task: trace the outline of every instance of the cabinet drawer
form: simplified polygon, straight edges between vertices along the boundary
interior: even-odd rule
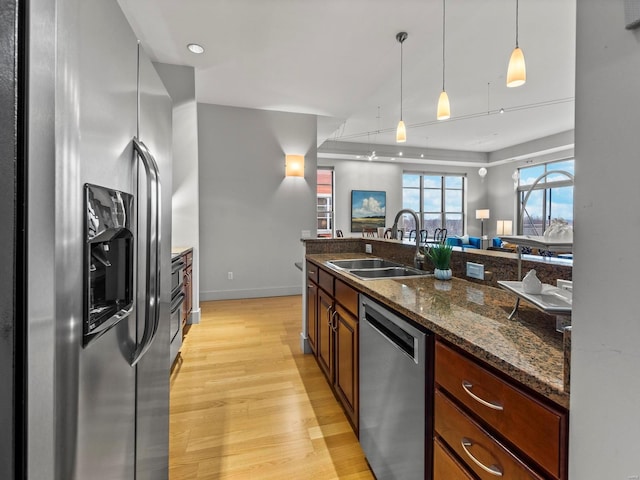
[[[468,469],[472,471],[482,480],[495,479],[499,477],[511,480],[542,480],[542,478],[529,468],[525,464],[503,445],[499,443],[486,431],[468,417],[439,391],[435,391],[435,432],[466,464]]]
[[[337,278],[335,281],[335,300],[339,303],[353,314],[357,319],[358,315],[358,292],[354,289]]]
[[[437,341],[436,348],[435,381],[440,386],[524,452],[556,478],[563,478],[566,449],[566,414],[543,404],[515,386],[508,383],[472,360]]]
[[[332,296],[334,295],[334,276],[324,270],[319,269],[318,281],[318,285],[323,289]]]
[[[434,441],[434,455],[433,480],[475,480],[465,469],[460,463],[449,454],[445,446],[436,438]]]
[[[307,278],[317,284],[318,282],[318,274],[319,268],[313,263],[309,261],[306,261],[306,266]]]

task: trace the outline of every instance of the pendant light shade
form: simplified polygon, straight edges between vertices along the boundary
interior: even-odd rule
[[[444,89],[440,94],[437,107],[437,120],[445,120],[450,118],[450,105],[448,95]]]
[[[526,68],[524,56],[522,49],[517,46],[513,51],[510,58],[507,75],[507,87],[517,87],[523,85],[526,81]]]
[[[402,143],[406,142],[406,128],[404,122],[400,120],[397,127],[396,136],[396,142],[398,143]]]
[[[402,89],[403,57],[403,53],[402,46],[408,35],[406,32],[399,32],[396,36],[396,40],[400,43],[401,47],[401,56],[400,75],[401,79],[400,84],[400,120],[397,127],[396,136],[396,143],[402,143],[406,142],[406,129],[405,125],[403,121],[402,112]]]
[[[516,0],[516,44],[510,58],[508,66],[506,86],[511,88],[523,85],[526,81],[526,66],[523,52],[519,47],[518,41],[519,27],[519,0]]]
[[[449,100],[448,95],[445,89],[445,17],[446,13],[445,6],[445,0],[443,0],[443,24],[442,31],[443,35],[442,48],[442,91],[439,96],[437,107],[437,114],[436,116],[437,120],[446,120],[450,118],[450,104]]]

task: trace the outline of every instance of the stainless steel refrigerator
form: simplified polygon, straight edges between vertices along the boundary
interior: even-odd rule
[[[15,80],[0,79],[0,98],[13,91],[15,111],[12,130],[2,133],[1,141],[13,141],[14,160],[3,157],[2,165],[13,164],[14,190],[12,244],[14,293],[8,342],[0,342],[0,354],[13,359],[12,386],[0,399],[0,407],[8,406],[14,418],[0,417],[8,433],[1,436],[3,473],[31,479],[155,480],[168,478],[169,344],[171,195],[171,99],[115,0],[33,0],[29,2],[2,1],[3,12],[16,12],[3,19],[12,32],[1,36],[3,65],[13,57]],[[18,47],[3,49],[11,34]],[[22,10],[4,10],[19,5]]]

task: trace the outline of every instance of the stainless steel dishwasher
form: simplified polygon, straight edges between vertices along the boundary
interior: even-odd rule
[[[408,321],[365,296],[361,295],[359,334],[360,401],[359,440],[370,466],[378,480],[431,479],[432,447],[432,405],[426,403],[426,398],[432,398],[433,344],[432,333],[417,328]]]

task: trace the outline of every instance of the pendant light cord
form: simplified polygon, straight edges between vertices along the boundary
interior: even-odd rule
[[[518,48],[518,41],[519,27],[518,22],[519,24],[519,0],[516,0],[516,48]]]
[[[403,43],[408,36],[406,32],[399,32],[396,36],[396,40],[400,43],[401,47],[400,70],[400,84],[401,82],[400,89],[400,122],[403,122],[403,104],[402,106],[403,100]]]
[[[442,27],[443,35],[443,39],[442,46],[443,44],[442,55],[442,62],[443,66],[442,75],[443,79],[442,80],[443,85],[442,90],[445,91],[445,18],[446,14],[445,5],[445,0],[443,0],[443,29]]]
[[[401,45],[401,76],[400,97],[400,105],[401,109],[400,116],[400,121],[404,120],[403,119],[402,110],[403,112],[403,107],[402,103],[403,99],[403,40],[400,41]]]

